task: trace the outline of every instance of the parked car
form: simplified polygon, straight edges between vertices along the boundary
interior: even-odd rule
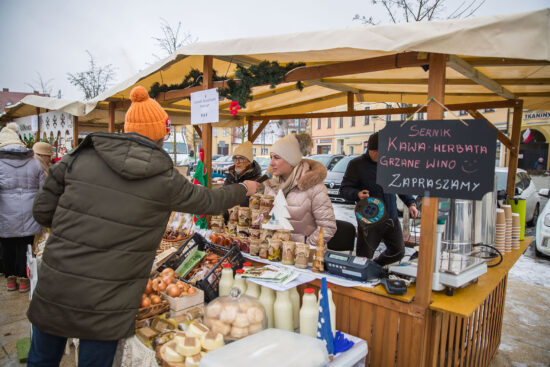
[[[535,252],[537,256],[546,257],[550,257],[550,200],[548,200],[541,213],[537,221],[536,228],[536,235]],[[550,198],[550,189],[542,189],[539,191],[539,195],[546,198]]]
[[[312,159],[317,161],[321,163],[326,167],[328,171],[332,169],[345,155],[341,154],[315,154],[317,155],[312,155],[307,157],[308,159]]]
[[[189,172],[194,172],[195,168],[195,157],[190,157],[189,168]],[[212,157],[212,162],[223,156],[219,154],[213,154]],[[196,155],[196,159],[198,160],[200,159],[200,155]]]
[[[218,173],[223,174],[224,170],[225,169],[234,164],[232,159],[232,155],[227,155],[229,156],[223,156],[212,162],[212,171]]]
[[[525,170],[518,168],[516,173],[515,184],[515,197],[526,200],[526,212],[525,217],[527,225],[534,226],[537,222],[542,204],[542,199],[537,192],[534,184],[530,176]],[[506,190],[506,186],[508,173],[508,167],[497,167],[495,171],[497,178],[497,190]]]
[[[340,196],[339,192],[340,186],[348,165],[351,160],[359,156],[360,155],[352,155],[350,156],[344,156],[331,168],[333,169],[327,171],[327,176],[324,183],[327,188],[329,197],[330,197],[331,201],[352,204],[355,202],[351,202]]]
[[[189,166],[190,160],[188,153],[188,148],[186,142],[176,142],[176,148],[175,161],[174,158],[174,141],[165,141],[163,144],[163,148],[170,156],[174,162],[174,166]]]
[[[265,174],[265,172],[269,166],[270,164],[271,159],[266,157],[255,157],[254,160],[260,165],[262,172],[262,174]]]

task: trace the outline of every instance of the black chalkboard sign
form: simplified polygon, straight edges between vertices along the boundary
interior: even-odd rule
[[[475,200],[480,200],[485,193],[493,190],[497,131],[485,120],[465,120],[468,126],[459,120],[422,120],[420,121],[408,121],[402,126],[402,121],[388,122],[386,126],[379,134],[377,177],[377,183],[383,187],[386,192],[392,193]]]

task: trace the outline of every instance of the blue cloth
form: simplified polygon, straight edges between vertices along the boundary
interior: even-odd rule
[[[320,296],[317,338],[322,340],[325,342],[327,349],[329,355],[334,355],[334,347],[333,336],[331,326],[329,303],[327,287],[327,281],[324,276],[321,280]]]
[[[57,336],[43,332],[33,326],[32,340],[27,363],[27,367],[55,367],[59,366],[61,360],[65,349],[67,338]],[[111,367],[117,347],[118,340],[112,341],[104,341],[80,339],[79,346],[78,367]]]
[[[342,332],[338,331],[337,330],[334,340],[334,350],[335,354],[341,353],[346,351],[353,347],[354,343],[350,340],[345,338],[344,334]]]

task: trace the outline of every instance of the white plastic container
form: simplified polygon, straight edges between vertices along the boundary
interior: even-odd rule
[[[241,294],[245,294],[247,289],[247,286],[245,280],[242,276],[242,275],[244,271],[243,269],[237,269],[234,281],[232,288],[239,288],[241,292]]]
[[[274,308],[275,294],[273,289],[263,286],[262,285],[260,295],[258,299],[260,303],[261,303],[265,310],[268,321],[268,328],[274,328]]]
[[[300,334],[305,335],[316,338],[318,322],[318,317],[319,309],[317,305],[317,300],[314,289],[310,288],[304,289],[304,295],[302,299],[302,307],[299,313],[299,320]]]
[[[276,291],[276,298],[274,304],[274,322],[275,328],[288,331],[294,331],[293,312],[292,303],[290,299],[289,291],[288,290],[284,291]]]
[[[223,347],[208,353],[203,356],[200,362],[201,367],[283,367],[315,367],[326,366],[330,363],[326,347],[323,341],[291,332],[275,329],[267,329],[245,338],[231,343]]]
[[[223,267],[218,287],[219,289],[219,296],[225,296],[229,295],[229,292],[233,285],[234,281],[233,275],[233,271],[230,264],[224,264]]]
[[[295,331],[299,328],[299,324],[300,302],[300,297],[296,287],[289,289],[289,291],[290,299],[292,304],[293,320],[293,325]]]

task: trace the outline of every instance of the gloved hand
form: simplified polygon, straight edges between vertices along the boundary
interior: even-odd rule
[[[342,332],[338,331],[337,331],[335,336],[333,340],[334,349],[334,353],[336,354],[347,351],[348,350],[353,347],[354,343],[350,340],[345,338],[344,334]]]

